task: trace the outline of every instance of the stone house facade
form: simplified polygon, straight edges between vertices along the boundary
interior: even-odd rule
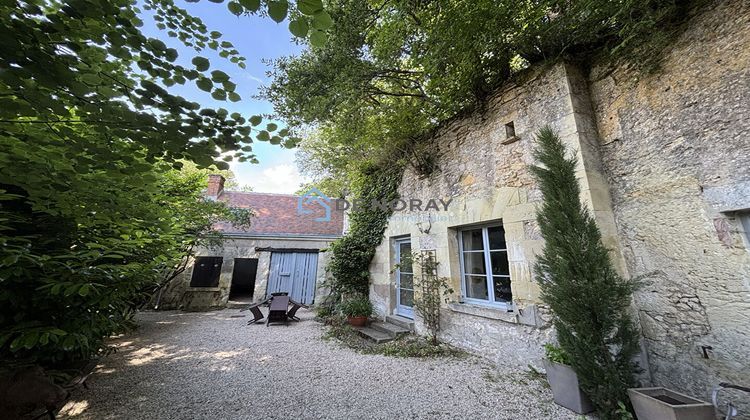
[[[370,267],[372,282],[369,294],[380,316],[397,315],[415,318],[417,332],[425,330],[413,308],[415,268],[400,265],[401,256],[410,252],[433,251],[439,264],[438,275],[446,278],[455,292],[441,310],[441,339],[503,363],[540,364],[543,343],[554,338],[531,268],[543,245],[534,217],[541,197],[527,167],[533,163],[534,132],[549,124],[578,156],[582,200],[594,215],[617,270],[625,277],[641,276],[647,284],[634,295],[633,310],[643,332],[642,366],[646,371],[646,381],[707,399],[717,382],[746,383],[750,377],[750,91],[750,4],[741,0],[719,1],[696,18],[666,54],[661,69],[652,74],[637,73],[626,67],[595,65],[586,71],[566,61],[533,69],[518,81],[497,91],[483,109],[442,126],[431,139],[439,168],[426,178],[407,168],[399,188],[402,200],[451,200],[447,211],[397,211],[391,216],[385,236]]]
[[[220,223],[215,227],[225,238],[219,247],[197,249],[184,272],[172,281],[162,296],[160,307],[166,309],[201,310],[226,307],[229,303],[240,305],[263,300],[273,292],[282,291],[289,292],[292,298],[304,304],[313,304],[325,294],[321,286],[325,279],[325,268],[329,257],[326,251],[331,242],[342,236],[345,216],[325,199],[317,200],[312,196],[229,191],[224,190],[224,178],[219,175],[210,175],[206,198],[225,201],[230,207],[251,209],[254,214],[249,229],[240,229],[228,223]]]

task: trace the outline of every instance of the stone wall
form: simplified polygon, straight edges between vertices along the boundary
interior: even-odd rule
[[[596,132],[585,80],[575,68],[563,63],[529,72],[522,81],[501,91],[490,100],[485,108],[466,118],[453,121],[440,130],[433,139],[433,149],[438,154],[439,169],[427,177],[421,176],[411,169],[406,170],[399,191],[403,200],[452,199],[447,212],[407,211],[396,212],[391,218],[383,241],[370,268],[373,280],[371,297],[380,315],[391,314],[395,309],[394,240],[410,235],[413,250],[436,250],[439,275],[448,278],[455,293],[443,311],[443,340],[481,353],[499,362],[515,361],[521,366],[541,361],[543,343],[551,339],[552,334],[539,301],[539,288],[532,275],[533,263],[543,244],[535,222],[535,210],[540,198],[528,169],[533,162],[532,152],[534,133],[548,123],[579,156],[578,176],[582,186],[582,200],[594,210],[603,228],[606,242],[617,249],[617,239],[607,186],[602,180],[596,141]],[[461,227],[502,221],[505,232],[510,266],[513,301],[512,311],[462,302],[458,234]],[[505,126],[512,124],[516,135],[509,138]],[[417,322],[418,331],[422,330],[421,322]]]
[[[188,268],[172,282],[162,296],[161,309],[171,309],[202,310],[225,307],[229,297],[235,258],[258,258],[258,263],[253,300],[258,301],[265,299],[270,271],[271,251],[258,251],[258,248],[300,248],[325,250],[333,240],[327,239],[303,238],[233,238],[225,241],[221,247],[213,248],[201,248],[196,251],[195,256],[222,256],[223,260],[218,287],[190,287],[193,268],[193,260],[189,263]],[[316,282],[318,286],[322,285],[326,275],[325,268],[328,262],[329,254],[325,252],[319,252]],[[316,290],[315,302],[319,302],[325,294],[319,286]]]
[[[652,74],[636,73],[625,66],[614,69],[595,66],[588,75],[565,62],[530,71],[522,80],[499,91],[483,109],[443,126],[432,139],[440,169],[425,177],[408,168],[399,190],[403,199],[452,199],[448,212],[395,212],[370,268],[372,276],[371,297],[380,315],[395,312],[394,239],[409,236],[414,250],[434,249],[440,263],[438,275],[446,277],[456,292],[442,310],[443,339],[502,363],[526,364],[539,362],[542,343],[552,338],[532,273],[533,260],[543,245],[534,220],[535,205],[541,200],[528,171],[535,130],[548,123],[579,157],[578,179],[582,187],[582,200],[594,214],[617,270],[624,276],[641,276],[648,284],[634,296],[634,309],[643,331],[646,360],[641,363],[655,385],[668,386],[707,400],[711,387],[721,381],[747,384],[750,371],[750,242],[738,220],[739,212],[750,209],[750,3],[742,0],[718,1],[694,20],[666,54],[662,69]],[[502,220],[508,245],[514,303],[512,312],[462,303],[457,232],[461,226]],[[517,138],[506,139],[505,124],[513,122]],[[416,330],[425,332],[417,317]]]
[[[711,387],[722,381],[748,384],[750,380],[750,253],[733,210],[750,208],[750,3],[740,0],[720,2],[694,21],[669,52],[659,72],[643,77],[621,68],[608,75],[605,68],[595,68],[590,75],[591,98],[597,121],[603,167],[611,189],[617,228],[630,275],[643,277],[648,283],[635,297],[648,353],[652,377],[656,384],[672,387],[708,399]]]

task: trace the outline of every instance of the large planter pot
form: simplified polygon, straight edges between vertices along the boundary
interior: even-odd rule
[[[593,411],[593,407],[589,399],[580,388],[577,375],[573,369],[569,366],[545,360],[545,368],[547,376],[553,395],[555,403],[580,414],[584,414]]]
[[[357,327],[362,327],[366,326],[367,321],[368,317],[364,316],[352,317],[351,316],[347,318],[350,325]]]
[[[638,420],[714,420],[716,417],[714,408],[712,404],[685,395],[662,387],[654,387],[650,388],[632,388],[628,390],[629,397],[636,414]]]

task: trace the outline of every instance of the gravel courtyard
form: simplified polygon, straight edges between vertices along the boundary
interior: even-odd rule
[[[139,315],[140,329],[113,341],[118,350],[102,362],[89,380],[89,390],[78,390],[61,414],[61,418],[82,419],[239,419],[272,418],[351,419],[437,418],[538,419],[574,419],[579,417],[553,403],[548,389],[524,368],[510,367],[495,368],[478,358],[448,359],[411,359],[359,354],[332,341],[321,340],[325,327],[314,321],[312,312],[300,310],[301,322],[288,325],[246,325],[247,317],[240,318],[237,309],[203,313],[167,312],[147,312]]]

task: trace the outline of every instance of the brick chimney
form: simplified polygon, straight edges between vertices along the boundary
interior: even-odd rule
[[[210,174],[208,180],[208,186],[206,194],[209,198],[217,199],[222,192],[224,187],[225,179],[222,175],[216,174]]]

